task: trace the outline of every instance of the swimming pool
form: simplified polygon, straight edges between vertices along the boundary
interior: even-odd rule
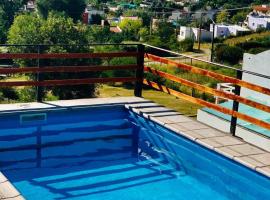
[[[120,199],[135,200],[146,199],[150,200],[205,199],[270,199],[270,180],[266,177],[176,134],[160,125],[141,116],[120,105],[118,106],[108,106],[85,108],[56,109],[7,114],[0,115],[0,169],[23,195],[27,199],[110,199]]]

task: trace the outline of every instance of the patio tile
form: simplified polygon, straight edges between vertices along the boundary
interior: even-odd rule
[[[177,133],[180,133],[184,131],[187,131],[187,129],[179,124],[165,124],[165,127]]]
[[[125,107],[128,108],[137,108],[140,109],[138,108],[153,107],[157,107],[158,105],[154,103],[144,102],[140,102],[142,103],[127,104],[125,104]]]
[[[258,167],[261,167],[266,166],[264,164],[251,158],[248,156],[245,156],[241,157],[235,157],[234,159],[239,162],[246,166],[254,169]]]
[[[270,166],[265,166],[267,167],[260,167],[256,168],[256,172],[257,171],[269,177],[270,177]]]
[[[193,135],[196,135],[198,139],[207,138],[215,137],[219,137],[226,136],[226,134],[215,129],[211,128],[207,128],[203,129],[198,129],[190,131],[187,132]]]
[[[171,111],[173,110],[166,108],[162,106],[157,105],[152,107],[146,108],[137,108],[141,111],[140,112],[149,114],[150,115],[153,113],[161,113]]]
[[[199,142],[200,142],[210,145],[215,148],[225,146],[241,144],[244,143],[241,140],[234,138],[231,136],[225,136],[221,137],[215,137],[203,139],[196,140]]]
[[[155,113],[151,113],[151,117],[162,117],[174,115],[182,115],[182,114],[175,111],[169,111],[167,112]]]
[[[250,155],[249,157],[264,164],[265,165],[270,165],[270,153],[265,153],[261,154],[255,155]]]
[[[5,176],[3,176],[5,175],[0,172],[0,183],[2,183],[8,180],[7,179]]]
[[[175,123],[188,122],[193,121],[193,120],[185,116],[178,114],[179,115],[174,115],[168,116],[156,117],[158,118],[165,123]]]
[[[152,117],[150,115],[150,119],[155,122],[162,125],[165,125],[165,123],[162,118]],[[147,115],[146,113],[145,115]],[[148,114],[148,116],[149,116],[149,115]]]
[[[236,152],[240,153],[242,157],[243,156],[252,155],[265,153],[266,152],[256,147],[246,143],[243,143],[243,144],[231,146],[229,148]]]
[[[8,200],[25,200],[25,198],[23,196],[19,195],[19,196],[11,198],[6,199]]]
[[[7,181],[0,184],[0,196],[5,199],[6,198],[10,198],[19,196],[20,194],[15,188],[9,181]]]
[[[214,148],[222,146],[222,145],[214,141],[207,139],[198,139],[195,141],[202,145],[211,149],[215,149]]]
[[[189,130],[193,130],[200,129],[209,128],[209,127],[199,122],[192,120],[193,121],[179,123],[179,124]]]
[[[227,146],[223,146],[225,147],[219,147],[214,149],[217,151],[217,152],[222,154],[223,155],[228,157],[232,159],[233,157],[237,156],[241,156],[243,155],[238,152],[234,151],[230,148]]]

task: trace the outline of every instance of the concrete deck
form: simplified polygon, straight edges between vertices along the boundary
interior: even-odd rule
[[[67,109],[71,107],[111,105],[122,105],[136,113],[143,116],[148,119],[166,127],[171,130],[199,144],[235,161],[264,175],[270,177],[270,153],[233,136],[210,127],[200,122],[194,120],[185,116],[180,113],[142,98],[132,97],[120,97],[118,98],[108,98],[88,99],[72,100],[58,101],[39,103],[32,103],[14,104],[0,105],[0,113],[10,113],[11,111],[24,112],[32,110],[51,109]],[[16,200],[20,200],[24,199],[20,193],[16,190],[3,174],[0,173],[0,199]]]

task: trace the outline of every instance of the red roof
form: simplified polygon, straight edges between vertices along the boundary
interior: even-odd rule
[[[116,33],[121,33],[122,31],[119,27],[115,26],[111,26],[113,27],[110,27],[110,31]]]
[[[254,6],[253,9],[257,11],[263,12],[267,12],[270,11],[270,6],[266,5],[261,5],[259,6]]]

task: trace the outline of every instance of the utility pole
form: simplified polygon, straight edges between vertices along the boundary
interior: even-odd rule
[[[198,40],[198,49],[200,52],[201,40],[201,36],[202,22],[202,14],[201,12],[200,19],[199,31]]]
[[[212,21],[213,22],[212,27],[212,33],[211,48],[211,58],[210,59],[212,63],[213,60],[214,47],[214,43],[215,29],[215,23],[216,22]]]

